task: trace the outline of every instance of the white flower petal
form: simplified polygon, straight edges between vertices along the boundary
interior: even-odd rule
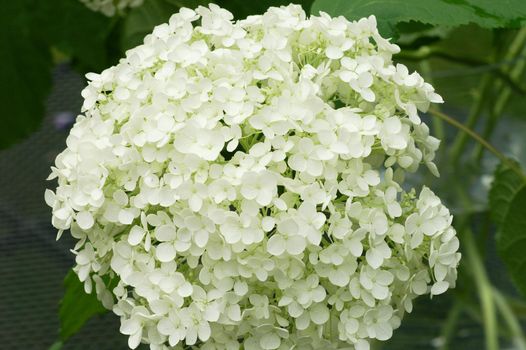
[[[155,230],[155,239],[162,242],[166,242],[175,240],[176,236],[176,230],[174,226],[172,225],[164,225],[157,227]]]
[[[142,240],[146,232],[142,227],[136,225],[135,224],[130,231],[128,238],[128,243],[133,246],[138,245]]]
[[[328,309],[325,305],[321,304],[315,304],[310,310],[310,315],[312,322],[318,325],[322,325],[326,323],[329,319],[330,314]]]
[[[432,287],[431,288],[431,292],[429,292],[433,295],[438,295],[444,293],[449,287],[449,283],[445,281],[439,281],[435,283],[434,283]]]
[[[276,349],[280,346],[281,342],[280,338],[277,334],[273,333],[268,333],[264,335],[260,338],[259,344],[263,350],[272,350]]]
[[[94,219],[91,213],[90,213],[86,211],[82,211],[82,212],[77,213],[76,218],[77,223],[79,227],[85,230],[87,230],[91,228],[94,224]]]
[[[287,238],[286,245],[286,249],[289,254],[293,255],[297,255],[301,253],[305,250],[306,246],[306,242],[304,237],[299,236],[291,236]]]
[[[160,243],[156,248],[156,256],[159,261],[164,262],[168,262],[173,261],[176,255],[176,251],[174,246],[170,243]]]
[[[277,256],[282,254],[285,252],[287,243],[283,238],[281,235],[275,234],[268,240],[267,245],[267,251],[271,254]]]

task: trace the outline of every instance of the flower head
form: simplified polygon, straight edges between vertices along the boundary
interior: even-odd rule
[[[183,8],[155,30],[117,64],[99,74],[88,73],[89,84],[83,92],[84,106],[67,140],[67,147],[57,158],[50,177],[59,179],[56,191],[46,191],[45,200],[53,209],[53,223],[60,233],[68,228],[76,239],[76,271],[89,292],[95,281],[97,295],[121,317],[121,332],[129,336],[129,347],[136,348],[140,342],[151,344],[151,349],[179,348],[184,344],[213,349],[287,349],[293,346],[308,349],[334,349],[349,345],[366,350],[370,339],[387,340],[406,312],[411,312],[413,298],[423,294],[439,294],[454,286],[460,254],[450,212],[427,187],[418,194],[403,191],[403,172],[416,171],[422,162],[436,173],[433,158],[438,144],[417,114],[441,99],[419,75],[393,63],[391,57],[400,49],[378,35],[374,16],[353,22],[323,14],[308,18],[300,6],[272,7],[264,14],[233,22],[231,13],[215,5],[194,10]],[[115,289],[107,290],[105,274],[120,281]]]

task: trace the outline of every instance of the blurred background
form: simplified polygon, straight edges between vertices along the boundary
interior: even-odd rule
[[[181,6],[194,7],[207,1],[147,0],[135,7],[96,11],[77,0],[38,1],[34,0],[2,0],[0,14],[0,278],[0,349],[127,349],[127,339],[119,333],[119,319],[109,312],[91,317],[73,336],[64,332],[64,322],[59,315],[60,302],[64,294],[63,279],[75,262],[69,250],[74,244],[67,232],[56,242],[56,230],[50,225],[50,211],[44,201],[44,189],[53,187],[55,183],[46,181],[55,157],[65,146],[65,139],[80,110],[86,71],[98,72],[116,63],[126,50],[139,44],[155,25],[164,22]],[[407,10],[402,17],[399,10],[390,6],[403,0],[355,0],[339,1],[317,0],[300,2],[306,11],[323,9],[333,15],[344,15],[352,19],[376,13],[381,31],[402,47],[402,52],[394,58],[422,74],[445,99],[441,111],[479,134],[504,155],[520,164],[526,164],[526,88],[524,76],[526,61],[526,1],[513,0],[494,2],[490,0],[448,1],[436,0],[406,1],[418,9],[430,9],[427,14]],[[501,228],[489,191],[495,186],[494,175],[500,160],[463,132],[431,113],[423,118],[442,143],[437,163],[442,176],[437,179],[422,172],[409,180],[416,188],[424,184],[438,193],[455,215],[464,256],[456,289],[433,299],[422,297],[390,341],[382,345],[382,349],[494,349],[490,338],[494,333],[500,349],[524,349],[524,333],[526,329],[526,303],[523,295],[525,272],[522,278],[510,268],[510,262],[497,247]],[[216,2],[233,12],[236,18],[261,13],[270,5],[288,4],[288,1],[271,0],[259,1],[227,0]],[[480,301],[484,287],[494,291],[490,300],[494,305],[493,323],[488,322],[488,309]],[[484,19],[457,19],[456,6],[463,11],[470,8]],[[515,179],[504,185],[513,190],[506,194],[512,200],[517,188],[524,185]],[[465,243],[473,242],[474,251],[466,251]],[[437,14],[430,13],[438,3],[450,4],[437,8]],[[526,241],[526,227],[517,242]],[[524,265],[524,257],[510,261]]]

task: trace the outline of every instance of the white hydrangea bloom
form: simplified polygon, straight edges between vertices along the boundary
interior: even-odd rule
[[[140,6],[144,0],[78,0],[80,1],[93,11],[100,12],[109,17],[113,16],[117,13],[121,12],[128,8]]]
[[[53,224],[60,232],[70,229],[76,240],[76,271],[89,292],[94,281],[99,298],[121,318],[121,333],[128,335],[130,349],[147,342],[154,349],[182,349],[184,344],[201,349],[306,349],[368,349],[370,339],[388,340],[406,312],[412,311],[412,300],[422,294],[438,295],[455,286],[459,244],[449,211],[429,189],[403,191],[403,173],[415,171],[423,163],[436,174],[433,158],[439,144],[417,114],[442,99],[419,75],[393,63],[391,57],[400,49],[378,35],[374,16],[353,22],[323,14],[308,18],[299,5],[268,9],[267,13],[235,22],[228,11],[212,5],[194,10],[183,8],[150,34],[117,65],[97,74],[88,74],[89,83],[83,92],[83,115],[79,116],[68,138],[66,150],[58,156],[50,178],[58,178],[58,189],[46,192],[46,201],[53,209]],[[119,281],[116,288],[108,291],[103,275]]]

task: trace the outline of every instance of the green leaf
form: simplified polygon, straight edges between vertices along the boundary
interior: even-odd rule
[[[490,213],[493,220],[496,224],[501,225],[505,220],[510,204],[514,197],[526,184],[525,180],[516,171],[502,162],[497,168],[494,174],[494,179],[489,194]],[[520,165],[512,160],[509,161],[514,163],[517,169],[520,169]]]
[[[498,252],[506,267],[514,283],[523,296],[526,296],[526,239],[526,187],[523,186],[514,196],[510,203],[508,211],[502,224],[502,228],[497,235],[497,246]]]
[[[492,0],[380,0],[315,0],[311,10],[311,14],[318,14],[320,10],[326,12],[333,16],[343,15],[349,19],[354,20],[372,15],[377,17],[379,30],[385,37],[392,37],[396,32],[396,25],[403,22],[416,21],[427,24],[453,27],[473,23],[486,28],[517,27],[525,22],[526,14],[526,3],[522,0],[505,0],[496,2]]]
[[[526,179],[524,173],[520,174],[520,165],[511,159],[509,164],[503,163],[496,169],[493,183],[490,190],[489,197],[490,210],[492,218],[500,227],[496,236],[497,250],[509,273],[513,281],[521,293],[526,296],[526,274],[524,273],[526,266],[526,227]]]
[[[49,47],[53,46],[70,55],[79,66],[86,70],[101,70],[108,65],[107,53],[105,40],[111,28],[110,19],[91,11],[78,1],[70,0],[39,1],[34,0],[3,1],[0,16],[0,79],[0,103],[2,107],[0,114],[0,149],[5,148],[29,135],[39,128],[45,112],[45,100],[51,87],[51,69],[53,65]]]
[[[42,31],[48,43],[69,56],[84,70],[99,71],[105,68],[110,64],[107,49],[107,40],[116,20],[105,16],[88,8],[78,0],[55,0],[53,1],[38,1],[35,11],[38,15],[38,24]]]
[[[46,45],[42,43],[39,31],[34,25],[33,1],[29,0],[4,1],[0,13],[0,103],[1,107],[0,116],[0,149],[5,148],[27,136],[39,127],[45,112],[45,99],[51,87],[51,76],[50,72],[52,65],[50,54]]]
[[[84,324],[87,320],[96,315],[102,314],[108,311],[97,298],[94,290],[91,294],[86,294],[84,290],[84,284],[79,279],[76,273],[71,269],[66,276],[64,282],[65,290],[65,294],[61,302],[59,313],[60,319],[60,336],[62,341],[66,340],[78,331]]]
[[[493,16],[498,18],[500,23],[498,27],[517,28],[523,26],[526,22],[526,2],[522,0],[501,0],[497,1],[493,0],[460,0],[459,3],[466,3],[470,5],[480,17],[486,17]]]

